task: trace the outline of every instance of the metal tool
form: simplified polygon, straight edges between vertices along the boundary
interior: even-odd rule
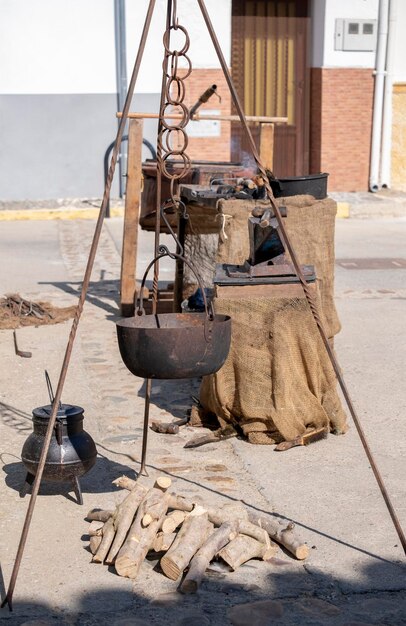
[[[189,109],[189,113],[190,119],[194,119],[193,118],[195,114],[202,104],[206,103],[215,93],[221,102],[221,98],[217,93],[217,85],[213,84],[212,86],[205,90],[194,105]]]
[[[31,358],[32,356],[32,352],[28,351],[23,351],[18,348],[17,337],[16,332],[17,331],[13,330],[13,335],[15,351],[15,354],[21,357],[26,358]]]

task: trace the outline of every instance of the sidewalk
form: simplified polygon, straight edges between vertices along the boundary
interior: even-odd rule
[[[120,256],[118,250],[123,220],[113,217],[102,232],[88,299],[78,331],[63,400],[85,407],[85,428],[95,440],[99,451],[97,466],[82,479],[84,506],[80,508],[59,485],[44,484],[41,488],[14,597],[15,612],[0,611],[0,620],[13,626],[147,626],[152,625],[195,626],[367,626],[400,626],[406,624],[406,561],[353,425],[344,437],[331,436],[318,444],[278,454],[269,446],[253,446],[239,439],[187,450],[183,444],[200,430],[184,427],[177,436],[149,433],[148,485],[162,472],[172,477],[174,491],[186,496],[220,504],[241,499],[251,507],[293,520],[312,553],[306,562],[295,561],[282,551],[270,564],[254,560],[234,573],[211,571],[196,596],[181,596],[173,583],[157,571],[156,560],[144,562],[140,577],[134,582],[117,576],[105,566],[90,563],[84,517],[90,507],[112,508],[124,495],[110,483],[122,473],[132,476],[139,466],[144,402],[144,381],[130,375],[120,359],[115,333]],[[336,279],[337,304],[343,327],[335,345],[346,379],[403,527],[406,523],[405,488],[406,394],[404,386],[406,327],[404,269],[346,269],[338,265]],[[31,360],[15,356],[11,331],[0,331],[1,386],[0,391],[0,456],[3,471],[0,483],[0,557],[4,583],[8,583],[28,502],[17,495],[25,474],[20,461],[22,445],[31,430],[30,417],[32,409],[47,402],[44,368],[56,382],[70,327],[70,322],[53,326],[31,327],[17,330],[20,349],[33,351]],[[9,222],[0,227],[0,291],[12,289],[36,300],[47,299],[60,306],[75,304],[95,224],[92,220]],[[406,220],[340,220],[337,225],[337,257],[405,257]],[[200,384],[195,381],[156,381],[153,386],[151,418],[166,421],[183,416]],[[141,233],[140,249],[151,254],[150,233]],[[260,618],[255,618],[256,601],[268,601]]]
[[[406,217],[406,192],[386,189],[383,189],[376,193],[366,192],[331,192],[330,196],[336,200],[338,207],[337,216],[344,218],[358,218],[362,219],[369,218],[377,218]]]
[[[70,199],[42,200],[34,201],[0,201],[0,221],[29,220],[71,219],[96,219],[101,202],[99,198],[83,199]],[[329,194],[337,203],[337,218],[381,218],[406,217],[406,192],[383,189],[376,193],[366,192],[333,192]],[[112,199],[110,205],[110,217],[122,217],[124,213],[124,199]]]

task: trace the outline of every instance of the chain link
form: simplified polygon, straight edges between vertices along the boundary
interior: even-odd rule
[[[180,209],[182,204],[177,193],[177,184],[179,180],[186,176],[191,166],[191,160],[187,154],[188,138],[185,128],[190,118],[188,107],[184,104],[185,92],[185,82],[192,70],[192,65],[187,53],[190,46],[190,39],[187,30],[180,24],[177,15],[177,1],[173,0],[171,22],[164,34],[163,39],[165,54],[163,65],[166,82],[164,91],[165,99],[160,110],[160,131],[157,138],[158,150],[158,165],[161,172],[170,182],[170,198],[165,204],[165,209]],[[184,40],[176,48],[171,46],[171,35],[176,31]],[[182,65],[186,64],[186,68],[182,68],[180,76],[179,64],[180,60]],[[173,120],[170,116],[174,114],[179,115],[180,119]]]

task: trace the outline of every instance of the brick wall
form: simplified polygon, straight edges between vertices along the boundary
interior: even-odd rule
[[[391,175],[391,186],[399,190],[406,191],[406,83],[401,84],[395,84],[393,87],[393,103],[392,138],[392,152]]]
[[[345,68],[312,68],[311,77],[310,172],[330,172],[328,187],[330,191],[359,191],[368,189],[374,79],[371,69]]]
[[[192,73],[185,81],[186,92],[185,103],[188,107],[192,106],[203,92],[213,84],[217,84],[217,92],[221,97],[221,104],[214,94],[207,103],[202,105],[199,111],[203,112],[205,109],[214,110],[212,109],[220,110],[221,114],[229,115],[231,108],[231,96],[222,71],[221,69],[193,69]],[[230,161],[230,134],[231,126],[230,122],[220,121],[220,136],[216,137],[190,137],[187,153],[193,160],[224,161]]]

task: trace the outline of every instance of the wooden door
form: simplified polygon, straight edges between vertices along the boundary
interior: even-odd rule
[[[288,116],[288,124],[275,126],[274,174],[279,177],[304,175],[309,173],[309,111],[310,73],[308,61],[308,39],[309,21],[307,0],[232,0],[232,77],[247,115]],[[248,160],[248,148],[238,124],[233,124],[232,133],[232,160]],[[258,140],[258,126],[252,125],[253,136]]]

